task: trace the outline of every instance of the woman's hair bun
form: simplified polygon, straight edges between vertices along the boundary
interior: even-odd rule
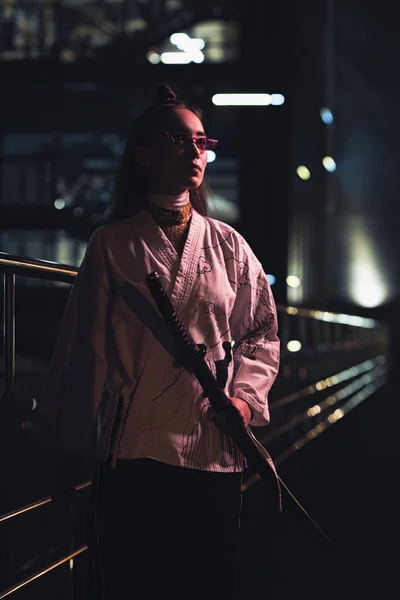
[[[177,96],[173,90],[166,84],[163,84],[158,86],[156,93],[155,104],[163,104],[161,105],[169,104],[173,104],[177,102]]]

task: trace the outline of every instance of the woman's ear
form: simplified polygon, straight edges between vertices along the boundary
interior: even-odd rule
[[[138,164],[143,167],[148,167],[150,164],[150,158],[147,149],[143,146],[138,146],[134,147],[133,154],[135,159]]]

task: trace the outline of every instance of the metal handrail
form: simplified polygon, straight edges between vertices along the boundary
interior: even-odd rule
[[[281,406],[284,406],[294,401],[323,391],[331,387],[354,378],[362,382],[362,378],[367,373],[382,367],[385,363],[385,359],[381,354],[368,360],[342,372],[333,374],[330,376],[306,387],[293,394],[281,397],[271,404],[270,409],[271,411]],[[0,524],[15,517],[45,505],[54,501],[53,497],[47,496],[33,503],[26,505],[7,513],[0,515]],[[75,491],[79,491],[92,486],[92,480],[87,480],[74,486]],[[268,435],[275,437],[279,430],[277,430]],[[259,440],[264,444],[268,438],[263,438]],[[358,373],[351,373],[352,369],[356,369]],[[332,401],[328,404],[332,406],[336,403]],[[383,373],[379,372],[377,377],[381,377]],[[308,419],[314,415],[308,414]],[[370,384],[368,381],[365,385]]]
[[[4,367],[4,383],[0,398],[0,408],[6,403],[10,395],[15,375],[15,275],[61,282],[73,283],[78,273],[78,268],[68,265],[40,259],[34,259],[7,253],[0,252],[0,271],[4,276],[3,303],[4,307],[3,320],[3,345]],[[282,305],[277,305],[278,312],[290,315],[296,315],[332,323],[343,324],[369,329],[379,327],[380,323],[374,320],[358,316]]]
[[[0,272],[62,282],[73,283],[79,269],[70,265],[39,259],[33,259],[12,254],[0,252]],[[379,325],[379,322],[374,319],[353,315],[292,306],[287,305],[277,304],[277,310],[283,313],[316,319],[331,323],[344,324],[361,327],[372,328]]]
[[[63,282],[72,283],[78,273],[78,269],[72,266],[40,259],[33,259],[12,254],[0,252],[0,272],[7,273],[29,277]]]
[[[8,398],[10,394],[15,376],[15,273],[4,273],[3,302],[4,311],[3,318],[3,349],[4,371],[4,383],[0,398],[0,408],[3,398]]]
[[[60,282],[72,283],[78,273],[78,269],[74,267],[44,260],[27,258],[7,253],[0,252],[0,270],[3,274],[4,281],[3,290],[3,304],[4,308],[3,317],[3,338],[4,382],[0,397],[0,407],[6,403],[10,395],[15,376],[15,278],[17,275]]]
[[[54,501],[54,499],[51,495],[43,498],[28,505],[19,508],[7,513],[0,515],[0,524],[15,517],[50,503]],[[74,486],[75,491],[79,491],[86,488],[90,487],[93,481],[89,480]]]
[[[58,567],[73,559],[84,552],[88,549],[87,545],[84,545],[73,552],[65,556],[58,560],[54,563],[47,567],[14,585],[6,590],[0,593],[0,600],[2,600],[28,584]]]
[[[348,400],[346,404],[339,409],[332,412],[328,415],[322,425],[319,424],[311,431],[312,435],[307,434],[297,442],[287,448],[278,456],[273,458],[275,463],[279,464],[297,449],[300,449],[304,444],[318,436],[330,426],[336,422],[346,413],[351,410],[364,399],[385,383],[386,379],[385,374],[379,373],[373,381],[368,383]],[[56,561],[47,567],[16,584],[0,593],[0,600],[5,598],[38,578],[88,550],[88,546],[84,545],[79,548],[70,554]],[[31,510],[47,504],[55,500],[51,497],[46,497],[34,503],[27,505],[9,513],[0,516],[0,524],[5,521]],[[254,475],[242,483],[242,491],[245,492],[255,483],[259,480],[259,475]],[[74,486],[77,491],[90,487],[93,481],[89,480]]]
[[[310,318],[329,323],[347,325],[369,329],[377,327],[381,324],[375,319],[360,316],[321,310],[298,307],[287,305],[282,305],[278,304],[277,307],[278,312],[286,313],[286,314],[294,316]]]
[[[3,327],[4,363],[4,386],[0,399],[0,405],[8,399],[15,374],[15,276],[22,276],[60,282],[73,283],[78,273],[78,268],[54,262],[37,259],[32,259],[11,254],[0,252],[0,271],[4,277],[4,304]],[[366,319],[362,317],[283,305],[277,305],[278,313],[315,319],[336,324],[344,324],[368,329],[381,327],[381,323],[371,319]],[[10,595],[17,590],[87,550],[87,546],[83,546],[74,552],[8,589],[0,593],[0,600]],[[0,523],[54,501],[52,497],[47,497],[0,516]],[[87,481],[75,486],[76,491],[91,486],[92,481]],[[247,482],[247,488],[253,482]]]

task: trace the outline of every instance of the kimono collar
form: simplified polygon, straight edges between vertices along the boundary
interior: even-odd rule
[[[188,204],[190,200],[189,192],[187,189],[184,193],[177,195],[171,195],[161,194],[149,193],[147,197],[149,203],[158,207],[171,210],[179,210],[183,208]]]

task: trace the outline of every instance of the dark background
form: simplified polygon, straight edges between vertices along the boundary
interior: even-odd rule
[[[292,536],[296,526],[289,513],[288,537],[283,537],[271,553],[272,585],[277,598],[283,581],[290,584],[290,595],[357,598],[372,591],[379,597],[391,597],[398,560],[398,466],[399,372],[398,363],[400,275],[399,176],[398,158],[400,81],[399,7],[390,1],[354,0],[316,0],[277,2],[266,0],[81,0],[2,0],[0,8],[0,252],[80,266],[87,241],[112,199],[113,180],[131,122],[152,99],[158,83],[167,83],[189,101],[202,107],[208,135],[220,139],[216,160],[208,165],[206,179],[213,192],[209,214],[230,222],[251,244],[268,274],[276,278],[273,289],[277,303],[377,318],[388,324],[391,334],[390,388],[374,395],[348,416],[286,463],[281,472],[317,521],[338,543],[335,556],[308,551],[307,535]],[[16,304],[16,368],[18,385],[24,377],[42,382],[70,286],[17,277]],[[182,31],[205,40],[204,63],[183,65],[151,64],[149,57],[177,49],[168,41],[171,34]],[[211,100],[217,92],[246,92],[283,93],[286,102],[279,106],[245,107],[216,107]],[[258,541],[268,539],[268,529],[248,527]],[[337,169],[330,173],[322,165],[323,156],[333,156]],[[333,124],[324,123],[319,112],[326,106],[333,112]],[[304,181],[295,172],[300,165],[308,167],[312,177]],[[287,275],[299,277],[299,287],[287,286]]]
[[[231,222],[251,243],[267,271],[275,276],[274,292],[278,302],[371,315],[396,321],[399,293],[398,228],[399,224],[397,151],[399,79],[399,45],[396,26],[399,9],[387,2],[336,0],[276,3],[267,1],[232,2],[130,1],[35,2],[3,1],[0,23],[0,72],[2,117],[0,123],[0,251],[79,265],[90,233],[97,227],[112,196],[113,179],[130,124],[143,107],[151,102],[157,83],[167,82],[188,100],[202,107],[208,134],[221,140],[216,160],[208,166],[207,180],[217,200],[209,204],[213,215]],[[147,55],[177,49],[168,40],[176,30],[205,38],[204,63],[183,65],[150,64]],[[215,93],[231,91],[281,93],[286,97],[284,105],[263,107],[217,107],[210,100]],[[333,173],[325,170],[321,161],[325,155],[333,156],[338,168]],[[332,125],[324,124],[319,111],[327,105],[335,116]],[[305,182],[295,175],[297,166],[306,165],[312,176]],[[301,281],[300,288],[288,288],[285,276],[296,275]],[[53,204],[58,199],[66,204],[60,211]]]

